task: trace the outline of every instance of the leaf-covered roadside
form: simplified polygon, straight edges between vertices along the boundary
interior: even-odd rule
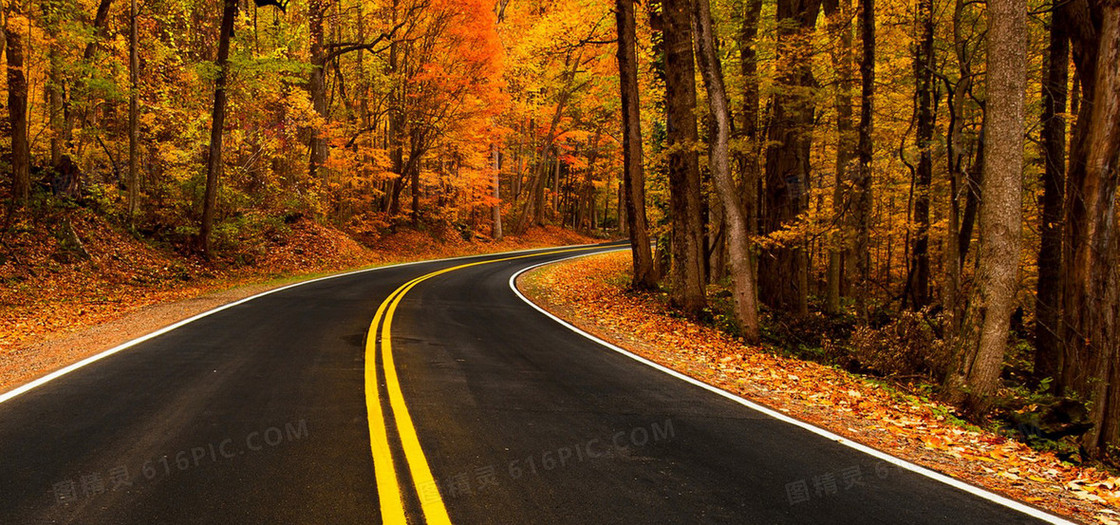
[[[824,365],[766,353],[715,329],[703,326],[674,314],[656,294],[636,294],[628,291],[630,254],[623,252],[583,258],[539,269],[523,277],[518,285],[536,302],[579,327],[658,363],[864,444],[968,482],[1054,512],[1088,522],[1120,523],[1120,479],[1093,468],[1080,468],[1062,462],[1054,453],[1036,451],[1017,441],[998,434],[958,426],[950,406],[899,392],[874,380]]]
[[[211,262],[196,256],[184,256],[136,237],[86,209],[60,215],[48,227],[25,218],[15,224],[0,248],[0,392],[120,343],[218,305],[308,276],[373,265],[545,246],[588,243],[596,240],[556,227],[537,228],[493,243],[490,239],[466,241],[459,232],[401,229],[396,233],[352,237],[338,230],[304,218],[244,230],[244,238],[238,239],[238,248]],[[125,329],[111,324],[137,312],[140,318]],[[175,301],[185,303],[171,311],[140,311]]]

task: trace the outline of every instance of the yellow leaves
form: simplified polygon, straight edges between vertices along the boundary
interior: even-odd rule
[[[26,16],[18,14],[9,14],[7,20],[7,31],[13,32],[17,32],[21,34],[26,34],[30,29],[31,25],[30,20]]]

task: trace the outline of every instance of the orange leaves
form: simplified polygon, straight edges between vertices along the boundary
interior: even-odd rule
[[[598,334],[645,357],[880,450],[998,492],[1039,505],[1051,511],[1109,524],[1120,518],[1113,509],[1120,503],[1120,480],[1091,469],[1079,469],[1064,463],[1052,453],[1035,451],[1024,444],[999,435],[962,428],[951,423],[951,409],[943,404],[909,395],[831,367],[775,355],[749,347],[719,331],[681,319],[666,308],[664,296],[657,294],[635,294],[627,291],[630,254],[622,253],[581,259],[574,262],[546,267],[525,277],[523,285],[533,298],[583,329]]]

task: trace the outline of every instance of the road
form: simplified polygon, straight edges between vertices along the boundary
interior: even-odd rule
[[[656,369],[577,334],[529,306],[508,286],[512,275],[535,264],[613,247],[572,252],[551,250],[414,264],[345,275],[288,288],[221,310],[96,361],[0,402],[0,524],[315,523],[574,523],[1036,523],[1038,518],[914,471],[901,463],[866,453]]]

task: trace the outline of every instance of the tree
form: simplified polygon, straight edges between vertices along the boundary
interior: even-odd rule
[[[493,195],[494,203],[491,207],[491,217],[492,221],[491,236],[494,240],[501,240],[503,237],[501,217],[501,209],[500,176],[501,170],[500,157],[500,153],[497,147],[494,147],[492,155],[493,159],[492,163],[493,169]]]
[[[836,68],[836,91],[835,96],[837,145],[832,210],[834,221],[840,225],[839,231],[830,244],[828,256],[826,307],[832,313],[841,313],[840,298],[847,293],[847,274],[853,271],[851,265],[853,254],[850,241],[845,234],[851,223],[849,209],[853,196],[850,187],[854,178],[856,146],[852,118],[852,79],[853,73],[852,50],[851,1],[825,0],[824,10],[829,19],[830,32],[838,37],[837,45],[832,55]]]
[[[872,210],[872,164],[874,155],[872,137],[874,124],[873,115],[875,95],[875,23],[874,0],[859,0],[859,22],[861,37],[862,55],[860,60],[861,90],[861,108],[858,129],[858,166],[854,183],[855,203],[853,221],[856,227],[856,237],[854,249],[856,264],[856,290],[857,312],[864,323],[869,320],[868,289],[870,282],[870,226]]]
[[[811,53],[811,34],[821,7],[821,0],[779,0],[777,4],[778,31],[777,88],[774,98],[773,114],[768,132],[769,146],[766,151],[764,215],[761,233],[775,234],[789,227],[807,208],[807,191],[810,163],[811,129],[814,111],[812,92],[815,82],[810,61],[806,59]],[[773,308],[801,315],[808,313],[808,256],[799,239],[780,239],[761,256],[759,277],[762,297]]]
[[[934,50],[934,23],[933,0],[920,0],[918,4],[918,21],[920,38],[917,44],[914,62],[916,84],[915,89],[915,112],[917,132],[916,142],[919,158],[915,173],[913,221],[915,230],[912,244],[907,281],[906,297],[910,299],[914,308],[919,309],[928,305],[930,298],[930,261],[929,254],[930,198],[933,164],[932,143],[935,125],[933,72]]]
[[[218,67],[218,74],[215,83],[215,90],[212,114],[209,154],[207,160],[206,183],[200,232],[201,250],[208,257],[213,255],[211,240],[217,204],[219,178],[222,168],[222,152],[223,130],[227,106],[227,94],[226,90],[229,73],[229,48],[238,5],[237,0],[223,0],[223,10],[219,38],[219,45],[215,62]]]
[[[1045,63],[1046,77],[1042,85],[1041,141],[1044,166],[1040,224],[1040,245],[1038,259],[1038,278],[1035,307],[1035,346],[1034,375],[1037,380],[1057,378],[1061,367],[1061,331],[1062,225],[1063,185],[1065,181],[1065,169],[1066,127],[1064,115],[1066,108],[1069,60],[1069,44],[1064,17],[1065,10],[1056,4],[1051,9],[1049,29],[1049,45]]]
[[[967,307],[961,335],[954,349],[954,357],[945,382],[949,400],[979,414],[986,413],[993,403],[992,396],[998,388],[1015,296],[1020,244],[1021,199],[1023,156],[1024,97],[1026,82],[1026,6],[1024,0],[990,0],[988,4],[988,87],[989,99],[984,181],[982,191],[984,198],[980,206],[981,240],[976,288]]]
[[[971,239],[972,225],[978,194],[975,190],[978,169],[983,156],[977,151],[975,164],[970,167],[968,161],[972,152],[978,150],[981,141],[966,137],[966,130],[975,119],[970,117],[976,112],[969,100],[975,100],[972,62],[978,54],[970,42],[973,36],[965,31],[978,25],[971,18],[971,11],[966,10],[966,0],[954,0],[953,23],[953,46],[957,62],[958,78],[954,83],[946,72],[938,75],[946,87],[948,118],[945,141],[949,193],[943,261],[944,279],[941,301],[944,313],[943,331],[947,334],[947,339],[955,338],[959,334],[961,306],[960,295],[967,244],[964,239]],[[965,205],[962,219],[962,199]]]
[[[29,22],[23,15],[20,1],[11,1],[3,12],[4,18],[3,22],[6,47],[8,92],[9,119],[11,130],[12,206],[17,208],[27,205],[30,194],[30,146],[28,136],[28,83],[24,68],[23,33],[26,29],[25,24]]]
[[[690,0],[663,0],[661,4],[662,37],[665,60],[666,121],[668,152],[668,173],[670,192],[670,206],[673,219],[672,234],[671,299],[688,315],[697,317],[706,306],[703,239],[701,216],[700,180],[698,154],[695,149],[698,139],[695,111],[696,105],[695,71],[690,13]]]
[[[642,156],[642,139],[637,71],[634,0],[616,0],[615,7],[617,34],[617,58],[619,74],[622,120],[623,154],[623,187],[627,227],[630,240],[633,264],[632,287],[638,289],[652,289],[656,288],[657,276],[651,253],[646,214],[645,185]]]
[[[309,40],[311,69],[309,74],[308,89],[314,110],[325,122],[328,117],[328,104],[325,79],[327,66],[326,29],[327,10],[330,6],[329,0],[308,0]],[[308,164],[309,176],[313,179],[326,175],[319,172],[327,161],[329,154],[326,130],[319,127],[311,130],[310,143],[310,159]]]
[[[745,141],[745,146],[738,154],[742,200],[749,234],[754,235],[759,232],[758,219],[760,209],[761,183],[760,161],[763,138],[763,131],[759,123],[760,104],[757,45],[759,20],[761,16],[762,0],[742,0],[735,11],[740,14],[738,37],[740,61],[740,70],[743,80],[743,90],[741,96],[740,125],[734,132]],[[757,267],[756,258],[752,258],[752,264]]]
[[[1066,5],[1074,59],[1081,82],[1082,101],[1070,147],[1070,162],[1067,174],[1063,264],[1063,310],[1065,343],[1061,372],[1057,379],[1059,391],[1086,400],[1089,408],[1089,420],[1095,425],[1082,438],[1082,445],[1090,455],[1100,455],[1110,446],[1120,446],[1120,369],[1117,365],[1120,313],[1120,240],[1117,231],[1118,209],[1115,202],[1120,176],[1120,49],[1120,6],[1113,2],[1098,4],[1079,1]],[[1099,20],[1099,31],[1093,26]]]
[[[750,240],[740,198],[731,175],[730,154],[731,114],[719,57],[715,45],[709,0],[693,0],[693,17],[699,52],[697,56],[708,95],[710,110],[716,121],[715,134],[710,151],[709,163],[728,233],[729,264],[731,272],[736,320],[745,340],[755,345],[760,340],[760,333],[757,309],[756,278],[750,255]]]
[[[128,197],[127,211],[130,223],[134,222],[139,198],[138,143],[138,81],[139,69],[137,13],[136,0],[131,0],[129,18],[130,22],[129,45],[129,77],[130,81],[129,98],[129,164]]]

